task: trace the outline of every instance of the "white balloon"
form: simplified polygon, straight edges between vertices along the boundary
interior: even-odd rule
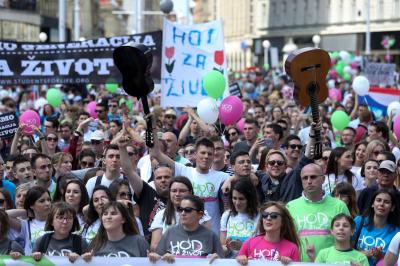
[[[392,112],[393,110],[394,114],[394,118],[395,117],[400,113],[400,102],[398,101],[394,101],[392,102],[388,105],[387,112],[387,116],[389,116]]]
[[[357,76],[353,81],[352,86],[355,92],[360,96],[364,96],[368,94],[370,84],[369,83],[368,79],[363,76]]]
[[[331,79],[328,81],[328,88],[333,89],[331,88],[335,88],[335,80]]]
[[[348,62],[349,64],[351,60],[350,55],[347,51],[340,51],[339,55],[342,60],[348,64]]]
[[[344,73],[349,73],[350,74],[352,69],[351,68],[351,67],[347,65],[347,67],[346,65],[343,69]]]
[[[197,108],[197,112],[199,116],[203,121],[207,123],[212,124],[216,122],[218,118],[219,112],[216,100],[211,98],[205,98],[198,103]]]

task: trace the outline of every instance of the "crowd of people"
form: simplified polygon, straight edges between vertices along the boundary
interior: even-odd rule
[[[80,258],[89,262],[93,256],[112,257],[148,257],[151,262],[162,260],[172,263],[178,258],[235,258],[240,265],[247,265],[249,260],[261,259],[286,264],[293,262],[312,262],[338,264],[394,266],[398,259],[400,238],[400,151],[396,137],[392,133],[392,115],[378,121],[367,105],[359,103],[347,81],[338,79],[335,83],[343,96],[343,103],[330,98],[319,106],[321,121],[313,121],[309,109],[295,104],[287,76],[277,74],[276,70],[264,71],[252,69],[232,77],[242,88],[244,126],[208,124],[201,120],[193,108],[160,108],[160,95],[150,94],[151,115],[143,117],[141,102],[122,93],[110,94],[102,85],[78,86],[62,86],[65,97],[60,107],[56,109],[45,101],[46,87],[2,87],[1,113],[35,110],[41,117],[40,128],[21,123],[12,139],[1,139],[0,186],[0,251],[16,259],[25,254],[39,260],[44,256],[67,256],[72,262]],[[332,129],[330,115],[336,110],[343,110],[353,119],[343,131]],[[324,150],[321,158],[315,158],[314,149],[320,131]],[[154,132],[154,148],[145,147],[145,130]],[[83,110],[90,101],[96,101],[96,117]],[[147,129],[146,118],[151,121],[152,127]],[[34,133],[27,133],[27,126]]]

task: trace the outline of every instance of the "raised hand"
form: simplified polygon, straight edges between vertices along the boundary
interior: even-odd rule
[[[310,260],[310,261],[314,262],[316,257],[316,253],[315,246],[311,244],[309,244],[308,240],[306,239],[308,238],[305,239],[306,243],[306,253],[307,255]]]

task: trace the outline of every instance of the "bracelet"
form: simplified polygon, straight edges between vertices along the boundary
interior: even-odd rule
[[[310,139],[311,138],[315,138],[317,136],[309,134]]]
[[[84,135],[80,132],[76,130],[73,132],[79,136],[83,136]]]
[[[47,137],[44,136],[39,137],[40,140],[43,140]]]

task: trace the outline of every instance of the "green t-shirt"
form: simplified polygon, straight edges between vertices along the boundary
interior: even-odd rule
[[[320,251],[317,256],[315,262],[321,263],[334,264],[349,264],[352,262],[358,263],[364,266],[369,266],[369,263],[367,257],[362,253],[358,251],[353,249],[349,251],[338,251],[333,245],[332,247],[326,248]]]
[[[334,216],[341,213],[349,214],[349,211],[345,203],[328,195],[326,195],[320,202],[311,202],[303,196],[300,197],[287,203],[287,207],[294,220],[301,243],[301,261],[305,263],[309,261],[306,251],[306,238],[310,245],[312,244],[315,246],[316,254],[322,249],[330,247],[334,245],[334,239],[330,232],[331,222]]]

